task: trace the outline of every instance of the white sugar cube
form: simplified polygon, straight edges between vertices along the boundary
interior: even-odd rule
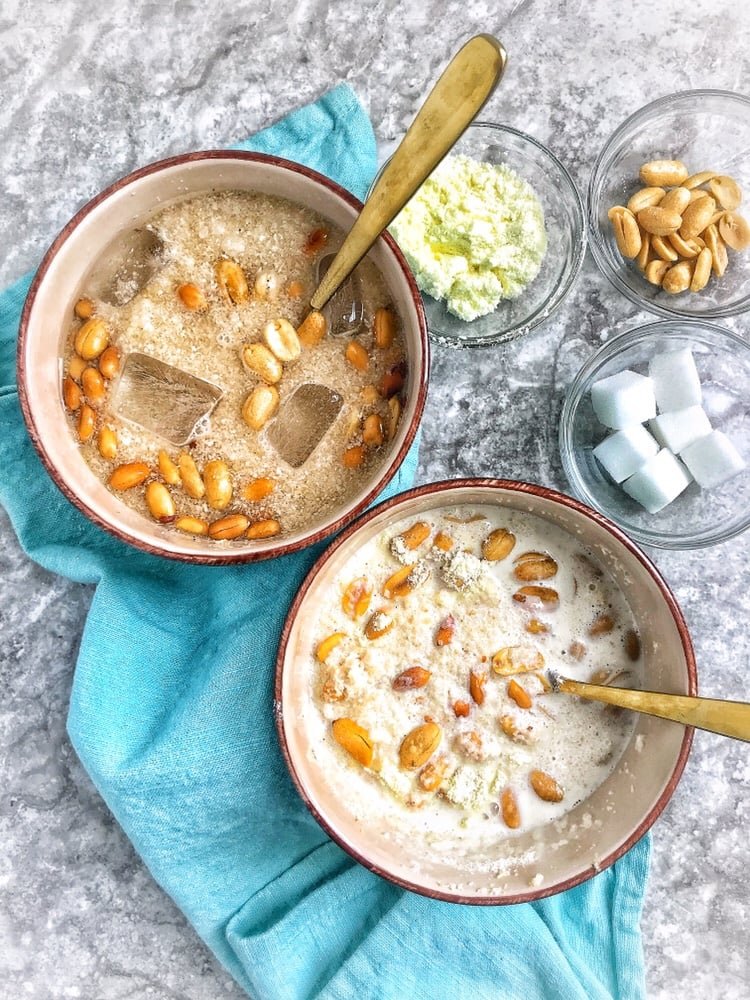
[[[651,458],[634,474],[622,484],[623,489],[650,513],[656,513],[673,501],[690,484],[691,478],[684,466],[668,449],[664,448]]]
[[[720,431],[714,429],[710,434],[690,444],[683,452],[681,456],[691,473],[700,486],[706,489],[711,489],[733,477],[745,468],[746,464],[742,456],[726,435]]]
[[[708,417],[702,407],[697,405],[661,414],[650,421],[649,428],[656,441],[676,454],[681,453],[687,446],[711,433],[711,425]]]
[[[649,363],[649,374],[651,378],[658,408],[661,413],[684,409],[701,403],[702,395],[699,376],[691,350],[685,347],[684,349],[662,353],[654,356]]]
[[[650,458],[657,454],[659,447],[653,436],[640,424],[634,424],[610,435],[592,450],[597,460],[609,474],[615,482],[621,482],[633,474]]]
[[[594,410],[600,421],[607,426],[617,430],[633,424],[642,423],[656,416],[656,405],[651,379],[627,369],[600,380],[591,386],[591,399]]]

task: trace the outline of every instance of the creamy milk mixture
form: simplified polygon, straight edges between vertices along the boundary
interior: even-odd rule
[[[383,822],[396,842],[418,836],[447,859],[459,844],[492,842],[556,820],[591,793],[613,769],[631,734],[633,719],[601,705],[550,692],[545,671],[551,667],[572,678],[638,686],[641,680],[640,643],[631,611],[613,581],[572,536],[535,516],[488,506],[455,508],[399,522],[366,544],[345,566],[321,611],[310,656],[314,659],[310,695],[318,710],[308,716],[314,760],[362,824]],[[408,579],[386,583],[403,566]],[[491,534],[496,548],[485,546]]]
[[[178,514],[210,520],[238,511],[251,519],[275,517],[285,532],[301,528],[360,489],[385,456],[383,445],[366,445],[363,464],[349,468],[341,461],[344,451],[362,444],[364,419],[373,413],[383,419],[385,445],[393,432],[393,409],[381,381],[404,361],[404,349],[397,322],[393,343],[385,349],[374,344],[373,319],[377,308],[392,306],[383,279],[370,260],[363,261],[358,270],[365,321],[356,339],[364,350],[364,371],[344,357],[351,337],[328,336],[285,366],[277,385],[281,408],[297,387],[305,383],[322,383],[343,397],[343,405],[332,426],[305,464],[295,469],[282,460],[267,438],[271,423],[258,432],[242,420],[242,404],[261,380],[242,366],[242,346],[261,341],[264,325],[281,317],[296,329],[307,313],[320,257],[338,249],[344,235],[309,209],[280,198],[249,193],[227,192],[200,196],[167,207],[148,224],[164,243],[163,266],[136,296],[120,307],[94,300],[95,314],[105,321],[122,360],[130,352],[142,352],[218,385],[226,392],[208,423],[186,448],[201,471],[209,460],[222,460],[231,467],[233,502],[219,514],[202,499],[190,498],[179,485],[169,485]],[[182,449],[112,412],[109,390],[105,401],[95,404],[97,427],[112,426],[117,436],[117,458],[105,460],[99,452],[96,433],[81,449],[95,473],[106,482],[113,468],[123,463],[146,462],[152,469],[151,481],[160,479],[156,457],[163,448],[175,462]],[[225,257],[240,265],[249,286],[249,300],[236,305],[217,285],[216,262]],[[244,499],[242,487],[259,476],[272,480],[277,488],[259,503]],[[197,311],[187,308],[176,291],[184,283],[194,284],[206,297],[208,307]],[[124,502],[147,515],[143,483],[118,494]],[[258,272],[273,274],[277,288],[272,298],[258,296],[253,287]],[[76,320],[71,331],[70,363],[75,335],[82,324]],[[75,429],[80,411],[70,414]],[[311,233],[324,236],[310,245]]]

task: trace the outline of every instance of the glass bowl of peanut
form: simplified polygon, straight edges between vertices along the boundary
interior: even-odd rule
[[[715,319],[738,315],[750,308],[750,224],[743,213],[743,194],[750,193],[750,99],[739,94],[714,89],[680,92],[660,99],[635,112],[610,136],[594,166],[588,190],[588,217],[593,257],[604,275],[635,304],[663,317]]]

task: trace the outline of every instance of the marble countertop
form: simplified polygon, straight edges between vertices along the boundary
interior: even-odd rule
[[[0,25],[0,284],[6,284],[34,266],[57,231],[81,204],[115,178],[150,160],[193,148],[223,146],[242,138],[342,80],[349,81],[367,107],[383,147],[399,138],[450,54],[471,34],[487,30],[501,37],[510,54],[509,70],[483,117],[513,124],[549,144],[584,187],[594,158],[609,133],[626,115],[656,96],[700,86],[742,90],[750,73],[750,16],[736,0],[615,4],[608,0],[426,0],[397,3],[392,0],[283,0],[108,4],[85,0],[4,0]],[[4,515],[0,514],[0,843],[0,997],[217,1000],[242,994],[148,874],[77,762],[65,734],[65,716],[77,649],[92,591],[43,572],[22,554]],[[750,758],[747,746],[699,733],[683,781],[654,831],[653,867],[642,921],[650,998],[750,996],[748,841]],[[510,347],[461,354],[435,349],[418,481],[462,475],[503,475],[566,488],[555,444],[562,393],[577,368],[605,337],[648,319],[604,282],[588,255],[575,290],[555,317],[532,335]],[[677,594],[693,633],[703,693],[738,698],[747,697],[750,539],[750,534],[722,546],[694,553],[655,553],[655,559]]]

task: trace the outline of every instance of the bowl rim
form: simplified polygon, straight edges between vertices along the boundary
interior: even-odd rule
[[[629,850],[650,828],[669,802],[683,773],[692,744],[694,728],[686,726],[676,762],[664,790],[647,814],[624,841],[605,857],[569,878],[531,891],[501,896],[463,896],[419,885],[394,875],[368,859],[355,843],[338,834],[313,804],[296,770],[286,738],[283,687],[287,648],[300,608],[317,576],[340,546],[382,512],[397,511],[401,505],[415,498],[432,495],[437,496],[453,489],[481,488],[533,495],[571,509],[606,530],[638,560],[657,585],[676,625],[687,666],[688,695],[695,696],[698,690],[696,661],[687,623],[672,590],[656,566],[629,536],[608,518],[574,498],[548,487],[523,481],[473,477],[438,481],[413,488],[380,503],[362,515],[336,538],[317,559],[306,575],[285,618],[276,658],[274,693],[274,714],[279,745],[289,774],[304,804],[328,836],[360,864],[375,874],[398,886],[426,897],[453,903],[483,906],[506,905],[537,900],[559,893],[582,883],[609,867]]]
[[[555,313],[568,297],[580,273],[585,257],[588,240],[587,214],[581,193],[569,171],[548,146],[529,134],[509,125],[483,120],[473,122],[466,128],[457,142],[465,135],[474,130],[486,129],[510,134],[537,148],[557,167],[572,193],[578,220],[578,232],[571,254],[571,263],[566,280],[558,283],[550,298],[555,300],[533,314],[527,321],[508,328],[503,332],[483,337],[452,337],[429,329],[429,335],[435,343],[455,350],[472,349],[500,345],[511,342],[529,333]],[[390,154],[381,164],[368,192],[369,195],[393,154]],[[449,150],[446,157],[454,152]]]
[[[364,203],[336,182],[312,168],[276,155],[244,150],[211,149],[184,153],[151,162],[114,181],[82,206],[59,232],[42,259],[29,288],[21,315],[16,353],[17,384],[21,411],[31,441],[44,467],[60,491],[87,519],[119,540],[143,552],[176,561],[199,565],[227,565],[260,561],[300,551],[334,534],[366,508],[394,477],[404,460],[420,426],[426,400],[430,367],[430,345],[421,295],[407,261],[396,243],[386,230],[381,235],[404,277],[416,315],[421,357],[415,380],[416,399],[414,413],[401,446],[391,462],[381,471],[372,487],[360,501],[331,522],[293,542],[273,544],[273,538],[256,550],[178,553],[163,549],[156,540],[149,542],[132,537],[128,531],[114,525],[98,514],[67,483],[58,471],[38,429],[26,381],[26,354],[31,313],[39,290],[52,263],[73,232],[92,211],[113,195],[147,177],[168,169],[206,160],[236,160],[262,164],[302,175],[327,189],[359,213]]]
[[[594,191],[605,159],[622,134],[633,124],[655,111],[666,109],[686,99],[706,97],[722,98],[750,108],[750,97],[733,91],[713,88],[697,88],[668,94],[644,105],[629,115],[607,138],[593,165],[587,186],[586,211],[592,256],[599,270],[609,282],[634,304],[653,314],[664,318],[685,321],[708,321],[740,315],[748,311],[748,298],[744,299],[745,304],[733,306],[719,306],[698,314],[680,309],[676,295],[674,305],[667,303],[657,303],[644,297],[620,277],[620,270],[613,269],[603,249],[604,239],[594,209]]]
[[[580,404],[585,383],[605,361],[616,355],[617,349],[651,336],[691,338],[698,330],[707,330],[745,352],[750,360],[750,343],[734,331],[709,321],[671,318],[670,320],[656,320],[618,332],[606,341],[584,361],[566,391],[560,415],[558,434],[558,446],[563,469],[571,489],[581,502],[589,506],[610,520],[614,518],[587,487],[580,473],[575,449],[572,443],[572,409]],[[638,543],[660,549],[675,551],[687,551],[705,548],[728,541],[744,533],[750,526],[750,512],[730,530],[718,526],[711,532],[697,538],[693,535],[675,537],[662,532],[651,532],[625,522],[616,521],[619,527]],[[664,329],[679,324],[680,330]]]

